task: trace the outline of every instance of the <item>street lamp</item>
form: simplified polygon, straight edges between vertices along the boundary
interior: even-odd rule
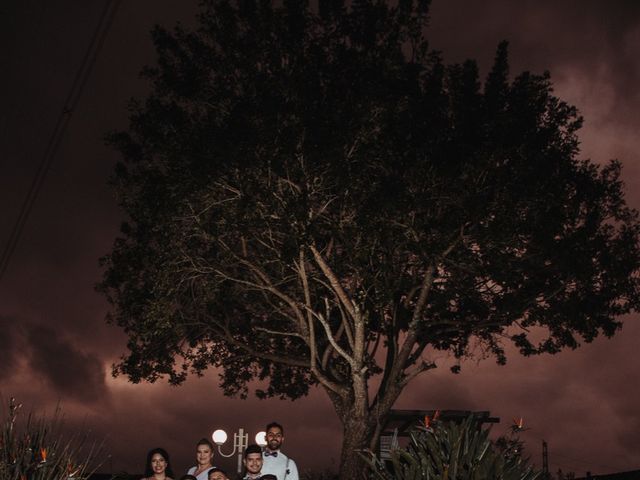
[[[256,434],[255,439],[256,444],[257,444],[262,447],[267,446],[266,433],[265,431],[261,431]]]
[[[220,429],[213,431],[212,438],[215,444],[219,446],[225,443],[228,437],[226,432],[221,429]]]
[[[237,472],[241,474],[242,464],[242,458],[244,449],[248,446],[248,434],[244,432],[244,429],[240,428],[237,433],[234,433],[233,448],[232,452],[228,454],[222,453],[221,447],[227,440],[228,437],[226,432],[221,429],[215,430],[212,435],[212,439],[217,446],[220,455],[226,458],[232,457],[237,451]]]

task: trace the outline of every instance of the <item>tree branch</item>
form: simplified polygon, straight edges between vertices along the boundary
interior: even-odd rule
[[[250,281],[237,278],[218,270],[214,272],[224,279],[225,279],[238,284],[252,287],[260,291],[266,291],[271,293],[282,300],[290,306],[294,313],[298,323],[305,321],[301,311],[298,309],[296,301],[291,298],[274,287],[269,285],[262,285]]]
[[[338,297],[351,317],[355,318],[356,314],[354,306],[346,292],[345,292],[338,279],[314,245],[310,245],[310,249],[316,262],[329,281],[332,288],[336,293]]]
[[[313,318],[308,280],[305,265],[306,261],[305,258],[304,251],[301,247],[299,254],[298,272],[302,285],[306,308],[307,327],[308,331],[311,362],[311,367],[312,371],[317,370],[317,347],[315,335],[315,328]]]
[[[256,326],[258,327],[254,327],[254,330],[261,331],[270,334],[274,335],[299,338],[307,343],[305,337],[297,333],[293,332],[285,332],[273,330],[262,327]]]
[[[328,341],[330,342],[334,350],[341,356],[355,369],[356,367],[355,359],[342,349],[335,339],[331,331],[330,325],[322,315],[314,312],[314,317],[318,319],[318,320],[324,328]]]
[[[245,342],[240,341],[235,338],[227,326],[213,320],[214,323],[218,325],[218,327],[224,331],[224,338],[231,344],[250,354],[253,358],[260,358],[285,365],[305,368],[309,368],[309,362],[297,358],[281,356],[266,352],[263,350],[256,350],[252,348]]]
[[[401,388],[403,388],[409,383],[416,377],[422,373],[426,371],[437,367],[433,362],[423,362],[417,367],[411,371],[406,373],[404,377],[400,382]]]
[[[328,284],[320,278],[314,277],[313,280],[321,285],[325,288],[332,293],[336,300],[335,304],[339,311],[341,316],[341,322],[348,341],[350,346],[353,350],[353,333],[350,326],[348,317],[345,312],[339,297],[338,296],[336,291]],[[329,301],[325,296],[324,300],[325,306],[326,318],[330,318],[330,312]]]

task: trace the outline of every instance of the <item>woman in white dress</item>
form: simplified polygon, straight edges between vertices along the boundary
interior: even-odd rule
[[[213,444],[208,439],[204,438],[196,444],[196,455],[197,465],[190,468],[187,473],[195,476],[199,480],[208,480],[208,473],[213,467],[212,463],[213,455]]]

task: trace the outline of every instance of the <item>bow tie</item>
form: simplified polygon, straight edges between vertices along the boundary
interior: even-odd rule
[[[264,454],[265,456],[266,457],[271,456],[276,457],[278,456],[278,452],[277,451],[271,452],[265,450]]]

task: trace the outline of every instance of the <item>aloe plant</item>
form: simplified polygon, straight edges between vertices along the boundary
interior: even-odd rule
[[[390,462],[383,462],[370,452],[365,456],[370,467],[372,478],[380,480],[535,480],[539,475],[522,456],[506,454],[494,445],[489,438],[489,431],[481,428],[473,417],[469,417],[460,423],[448,422],[435,422],[428,427],[418,426],[410,434],[410,442],[406,449],[392,449]]]
[[[11,397],[8,407],[8,411],[0,426],[0,480],[84,480],[96,469],[95,461],[101,451],[101,445],[87,440],[86,435],[78,434],[65,438],[61,432],[62,420],[61,409],[57,408],[52,418],[38,417],[30,413],[22,420],[19,415],[22,406]]]

